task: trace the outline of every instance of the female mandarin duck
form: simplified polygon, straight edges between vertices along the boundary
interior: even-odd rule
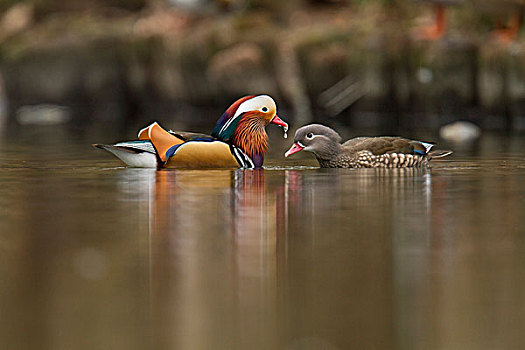
[[[322,168],[400,168],[425,166],[431,158],[443,157],[452,153],[451,151],[431,151],[433,144],[396,137],[360,137],[349,140],[342,144],[340,135],[331,128],[318,124],[312,124],[299,128],[296,132],[293,145],[285,154],[286,157],[303,150],[308,151],[314,154]]]
[[[93,146],[109,151],[129,165],[135,167],[200,168],[258,168],[262,166],[265,154],[268,148],[268,136],[264,128],[271,123],[284,127],[285,135],[289,125],[276,115],[276,104],[270,96],[264,95],[251,95],[239,99],[228,108],[218,121],[211,135],[186,132],[180,132],[166,131],[155,122],[138,133],[138,141],[121,142],[114,145],[103,145],[97,144]]]

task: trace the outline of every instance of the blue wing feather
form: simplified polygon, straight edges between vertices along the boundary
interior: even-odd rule
[[[228,113],[228,111],[227,111],[225,112],[224,112],[217,122],[213,130],[211,135],[214,137],[219,138],[219,133],[221,129],[229,118],[231,117]]]

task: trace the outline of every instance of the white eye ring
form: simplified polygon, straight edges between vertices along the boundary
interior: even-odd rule
[[[261,111],[262,109],[262,112],[266,112],[264,113],[268,112],[268,108],[266,107],[262,107]]]
[[[307,133],[306,136],[307,139],[312,139],[313,137],[313,133],[309,132],[311,133]]]

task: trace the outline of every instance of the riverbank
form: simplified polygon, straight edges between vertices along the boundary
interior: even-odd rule
[[[275,97],[283,108],[289,110],[293,122],[299,124],[315,121],[378,128],[387,133],[416,128],[434,128],[456,119],[470,120],[487,129],[525,130],[525,44],[521,37],[510,43],[497,42],[491,38],[490,29],[481,14],[477,17],[463,8],[451,8],[450,29],[443,39],[434,41],[420,40],[414,33],[424,23],[430,21],[432,14],[429,6],[410,2],[389,6],[379,2],[369,1],[364,3],[300,7],[260,8],[194,13],[170,7],[148,6],[139,11],[102,12],[90,11],[59,13],[39,19],[28,9],[20,22],[25,24],[0,40],[0,72],[3,76],[11,123],[22,106],[50,104],[71,108],[74,123],[87,123],[101,120],[125,124],[138,122],[158,112],[159,119],[188,124],[204,122],[196,113],[194,121],[176,119],[190,108],[222,108],[241,95],[252,93],[268,93]]]

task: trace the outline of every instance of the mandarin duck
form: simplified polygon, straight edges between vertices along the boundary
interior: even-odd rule
[[[342,144],[340,143],[342,139],[338,133],[329,127],[318,124],[312,124],[299,128],[296,132],[293,145],[285,154],[285,158],[302,150],[308,151],[314,154],[322,168],[400,168],[425,166],[431,158],[443,157],[452,153],[451,151],[432,150],[433,144],[396,137],[385,136],[381,137],[359,137],[351,139]]]
[[[268,148],[268,136],[264,128],[271,123],[281,126],[286,134],[289,125],[276,115],[276,104],[270,96],[264,95],[251,95],[239,99],[228,108],[219,119],[210,135],[188,132],[182,132],[166,131],[156,122],[139,131],[138,140],[122,142],[111,145],[96,144],[93,146],[109,151],[122,160],[129,166],[136,167],[180,168],[258,168],[262,166],[265,154]]]

